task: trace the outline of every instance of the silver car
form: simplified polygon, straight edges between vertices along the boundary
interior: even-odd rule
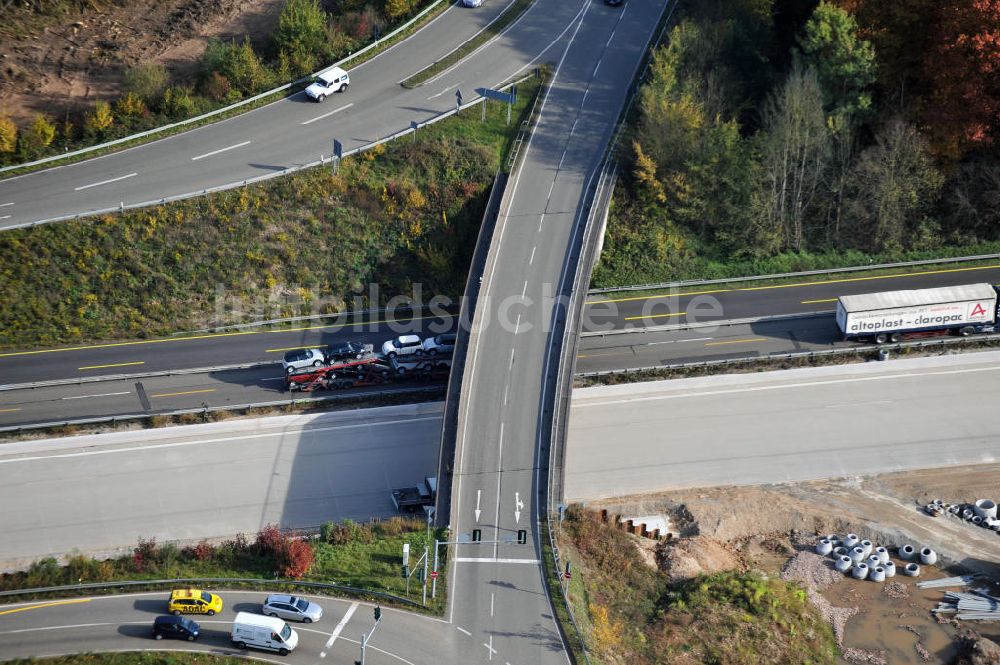
[[[266,597],[262,610],[263,614],[288,620],[301,621],[305,623],[312,623],[320,620],[323,614],[322,606],[307,600],[293,596],[281,594],[273,594]]]

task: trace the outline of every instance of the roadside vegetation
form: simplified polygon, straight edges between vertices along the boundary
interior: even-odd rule
[[[622,185],[616,194],[603,253],[593,277],[593,287],[795,271],[947,255],[995,252],[1000,238],[1000,89],[999,3],[958,0],[910,3],[904,11],[876,0],[719,0],[705,3],[682,0],[677,22],[654,57],[650,77],[641,90],[623,148]]]
[[[415,142],[409,137],[344,160],[335,176],[328,165],[236,190],[122,214],[7,231],[0,238],[0,348],[22,348],[98,340],[144,338],[260,318],[335,312],[356,293],[368,298],[368,284],[378,284],[383,298],[411,294],[415,283],[422,284],[423,294],[460,296],[494,174],[519,122],[506,126],[506,113],[500,104],[489,104],[485,123],[477,109],[419,130]],[[535,80],[522,84],[515,119],[528,110],[540,84]],[[323,299],[322,312],[313,304]]]
[[[123,137],[215,110],[300,78],[353,53],[411,18],[433,0],[340,0],[331,3],[318,0],[286,0],[274,30],[266,45],[256,47],[246,38],[242,41],[211,41],[199,59],[194,80],[179,80],[162,65],[154,62],[139,64],[124,71],[121,96],[116,99],[96,101],[87,108],[66,109],[48,114],[37,113],[31,121],[18,126],[0,107],[0,166],[13,165]],[[19,33],[37,31],[46,20],[65,20],[80,13],[89,3],[38,0],[10,9],[12,29],[20,25]]]
[[[171,543],[159,544],[152,540],[141,539],[131,553],[116,558],[100,560],[80,555],[70,556],[63,565],[52,557],[36,561],[26,571],[0,574],[0,590],[9,590],[101,582],[187,578],[251,578],[314,581],[406,596],[406,580],[402,575],[402,546],[409,543],[414,561],[422,555],[426,544],[433,558],[434,539],[447,540],[442,530],[427,530],[425,520],[395,518],[372,524],[348,522],[323,524],[318,536],[307,537],[281,532],[275,524],[264,527],[252,540],[242,534],[216,545],[206,541],[182,547]],[[414,575],[410,581],[410,598],[420,599],[421,583]]]
[[[130,652],[87,654],[41,658],[18,659],[3,661],[9,665],[246,665],[247,658],[223,656],[213,654],[172,651],[146,652]]]
[[[742,665],[748,663],[816,664],[837,662],[838,653],[831,628],[808,602],[804,588],[753,572],[729,572],[697,577],[687,582],[670,585],[665,574],[643,559],[631,536],[601,522],[599,514],[574,506],[567,511],[560,538],[569,542],[562,555],[571,557],[575,573],[569,596],[586,634],[592,663],[641,665],[647,663]]]

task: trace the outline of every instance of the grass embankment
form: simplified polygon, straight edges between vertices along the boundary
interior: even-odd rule
[[[533,4],[534,0],[514,0],[506,11],[480,32],[456,49],[431,65],[401,82],[402,87],[410,89],[415,88],[458,62],[503,31],[512,24]]]
[[[42,658],[16,659],[4,662],[8,665],[246,665],[247,659],[242,657],[232,657],[203,653],[177,652],[164,651],[162,652],[131,652],[88,654]]]
[[[681,585],[670,585],[665,576],[645,562],[628,535],[601,522],[598,514],[575,507],[569,510],[562,530],[563,554],[571,557],[576,572],[569,594],[579,620],[582,616],[593,662],[641,664],[664,663],[680,664],[709,663],[724,665],[771,663],[835,663],[838,654],[831,629],[808,603],[804,589],[754,573],[725,573],[697,578]]]
[[[115,558],[100,560],[80,555],[69,557],[64,565],[51,558],[38,560],[26,571],[0,574],[0,591],[99,582],[185,578],[248,578],[265,580],[284,579],[334,584],[407,597],[406,580],[402,575],[402,546],[409,542],[413,570],[426,545],[430,550],[430,566],[433,562],[434,539],[447,540],[443,530],[428,530],[423,519],[393,518],[376,524],[345,522],[325,525],[318,536],[306,539],[283,535],[270,525],[251,540],[242,535],[216,545],[203,541],[195,545],[180,547],[141,539],[132,553]],[[410,599],[420,602],[421,584],[415,573],[410,579]],[[445,576],[438,578],[438,598],[432,609],[443,607]]]
[[[480,112],[465,113],[417,131],[415,143],[410,137],[344,160],[336,176],[329,167],[313,169],[258,185],[133,212],[0,233],[0,347],[9,349],[92,341],[142,338],[257,319],[317,312],[317,299],[347,299],[377,283],[384,300],[398,294],[411,294],[413,285],[422,282],[425,299],[434,294],[460,296],[492,180],[519,122],[507,126],[505,109],[496,104],[488,106],[486,122],[480,122]],[[529,109],[539,83],[531,80],[523,85],[516,110],[519,117]],[[323,311],[339,311],[338,302],[325,305]]]

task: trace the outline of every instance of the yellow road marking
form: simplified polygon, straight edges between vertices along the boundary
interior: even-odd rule
[[[0,611],[0,615],[10,614],[20,612],[56,606],[90,602],[90,598],[85,598],[83,599],[74,599],[50,602],[13,609]]]
[[[623,298],[588,301],[584,304],[590,305],[671,297],[677,297],[745,291],[754,291],[774,289],[803,287],[828,284],[856,282],[905,277],[916,277],[930,275],[974,271],[1000,268],[1000,264],[948,269],[908,273],[896,273],[892,274],[813,281],[751,287],[744,287],[688,292],[684,293],[629,297]]]
[[[670,317],[684,316],[687,312],[679,312],[677,313],[671,313],[648,315],[628,317],[625,318],[625,321],[628,321],[642,319],[648,319]]]
[[[349,323],[263,331],[245,331],[207,334],[184,337],[155,339],[79,346],[0,353],[0,358],[85,350],[122,347],[187,341],[225,337],[267,334],[276,334],[309,330],[317,330],[341,328],[352,325],[363,325],[375,323],[388,323],[390,320],[375,320],[373,321],[361,321]],[[393,321],[416,321],[434,317],[421,317],[408,318],[402,317]]]
[[[15,412],[22,410],[19,406],[18,408],[14,408],[0,409],[0,413],[4,413]]]
[[[726,345],[730,344],[747,343],[757,342],[762,341],[766,341],[766,338],[753,338],[749,339],[733,340],[726,341],[708,342],[704,346]]]
[[[130,362],[99,365],[79,367],[78,370],[85,370],[118,367],[141,365],[145,364],[144,361],[139,361],[135,362]]]
[[[821,303],[834,302],[840,299],[837,298],[830,298],[826,299],[822,299],[810,300],[801,301],[801,304],[808,304]]]
[[[149,395],[152,397],[165,397],[186,395],[193,394],[215,392],[216,389],[202,389],[200,390],[195,390],[179,392],[169,393],[165,393]]]

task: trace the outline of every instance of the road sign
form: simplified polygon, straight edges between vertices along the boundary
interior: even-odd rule
[[[438,575],[438,573],[437,571],[433,571],[430,573],[430,577],[433,579],[437,579]]]
[[[499,90],[484,88],[478,88],[476,91],[482,96],[488,99],[492,99],[498,101],[508,104],[513,104],[516,100],[515,94],[511,93],[506,93]]]

